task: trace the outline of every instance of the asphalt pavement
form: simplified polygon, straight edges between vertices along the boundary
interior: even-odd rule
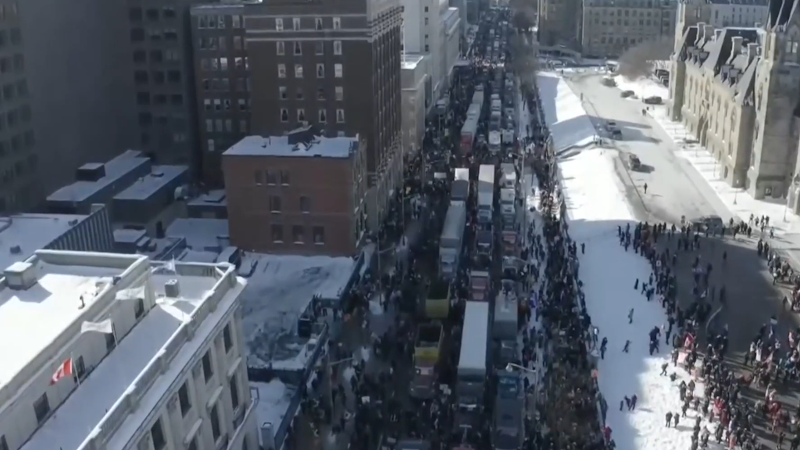
[[[583,95],[583,105],[604,140],[604,148],[613,148],[619,151],[615,169],[637,219],[641,221],[671,223],[679,227],[683,216],[687,221],[707,215],[719,215],[727,224],[729,218],[733,217],[708,184],[689,162],[675,155],[676,145],[651,116],[641,113],[646,106],[639,100],[621,98],[619,89],[603,86],[600,82],[602,75],[574,74],[567,82],[578,96]],[[789,329],[800,325],[797,314],[782,311],[781,300],[786,293],[786,287],[774,286],[764,258],[756,254],[757,237],[732,239],[729,235],[723,238],[701,238],[700,251],[680,253],[677,271],[680,303],[686,305],[691,302],[693,284],[691,270],[692,260],[699,255],[704,264],[711,263],[713,267],[710,284],[718,289],[724,285],[727,292],[727,306],[722,309],[719,303],[712,303],[713,311],[719,309],[718,323],[728,324],[730,332],[730,358],[735,365],[739,364],[758,330],[774,315],[779,319],[778,333],[784,340]],[[797,386],[781,386],[779,399],[794,410],[798,403]],[[622,131],[623,139],[619,141],[610,140],[604,126],[612,119]],[[627,163],[628,153],[636,155],[642,163],[642,169],[633,172]],[[723,263],[722,256],[727,252],[727,262]],[[768,438],[767,433],[760,433],[762,438]],[[675,248],[674,240],[670,245]]]

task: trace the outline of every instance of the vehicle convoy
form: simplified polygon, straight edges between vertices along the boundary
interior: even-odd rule
[[[411,398],[420,399],[429,399],[436,393],[437,366],[439,360],[440,352],[444,334],[441,323],[427,323],[418,325],[416,336],[414,356],[414,363],[415,371],[410,390]]]

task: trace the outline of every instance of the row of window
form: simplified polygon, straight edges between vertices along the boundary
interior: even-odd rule
[[[303,42],[299,41],[289,41],[292,48],[292,54],[298,56],[303,55]],[[286,41],[276,41],[276,55],[286,55]],[[324,41],[314,41],[314,55],[324,55]],[[342,55],[342,41],[338,40],[332,41],[333,53],[335,55]],[[307,46],[310,43],[306,43]]]
[[[14,83],[9,83],[2,86],[2,89],[0,89],[0,94],[3,98],[0,98],[0,103],[5,102],[9,102],[17,98],[26,98],[29,93],[28,88],[27,81],[23,79],[18,81]]]
[[[180,70],[171,70],[163,71],[157,70],[150,72],[142,70],[138,70],[134,72],[134,79],[136,84],[143,85],[150,83],[151,81],[155,84],[163,84],[167,82],[174,84],[180,84],[182,80],[182,74]]]
[[[620,11],[617,15],[621,17],[651,17],[656,18],[662,15],[660,11],[655,11],[647,10],[649,11],[630,10],[626,9]],[[611,9],[600,9],[591,11],[596,15],[604,15],[615,16],[615,10]],[[665,13],[663,17],[667,18],[672,16],[672,14]]]
[[[249,70],[249,57],[233,57],[229,58],[225,57],[219,58],[202,58],[200,61],[200,68],[204,71],[215,71],[219,70],[226,71],[230,67],[239,70]]]
[[[226,77],[222,78],[204,78],[201,82],[202,89],[207,92],[218,91],[226,92],[231,90],[231,80]],[[251,82],[249,77],[233,78],[235,84],[234,91],[239,92],[249,92],[251,89]]]
[[[20,45],[22,42],[22,38],[20,29],[16,28],[12,28],[11,30],[0,30],[0,48],[4,47],[10,42],[11,45]]]
[[[233,123],[234,123],[232,119],[205,119],[205,131],[209,133],[217,132],[219,133],[223,132],[230,133],[236,132],[237,133],[249,133],[248,119],[240,119],[238,122],[238,129],[234,131]]]
[[[33,131],[29,130],[22,133],[14,135],[8,142],[6,141],[0,140],[0,158],[8,154],[9,150],[14,154],[15,154],[26,149],[34,148],[35,142]]]
[[[29,154],[26,159],[17,160],[12,166],[8,161],[3,161],[5,169],[2,173],[2,177],[0,177],[0,185],[5,186],[12,184],[17,178],[24,177],[26,173],[31,173],[35,172],[38,164],[38,156],[35,154]]]
[[[182,106],[184,103],[184,98],[182,94],[151,94],[148,92],[139,92],[136,94],[137,104],[141,106],[154,105],[160,106],[170,104],[174,106]]]
[[[171,129],[178,131],[184,131],[187,129],[186,124],[186,120],[182,112],[174,113],[159,112],[154,114],[147,112],[140,112],[138,115],[138,123],[143,126],[148,126],[154,123],[161,126],[170,126]]]
[[[658,20],[644,19],[639,19],[638,22],[638,26],[660,26],[662,25]],[[616,18],[616,25],[621,26],[636,26],[637,24],[635,21],[629,21],[628,19],[624,19]],[[593,21],[595,25],[601,25],[605,26],[608,25],[615,25],[614,20],[606,21],[605,20],[601,21],[599,17],[595,17]],[[668,22],[668,18],[664,20]]]
[[[181,144],[187,142],[188,138],[187,133],[174,132],[171,136],[167,136],[167,139],[171,139],[172,144]],[[142,145],[146,146],[150,145],[153,140],[151,135],[145,132],[140,135],[140,140]],[[163,138],[164,134],[159,134],[160,139]]]
[[[330,22],[326,24],[327,20],[318,16],[317,18],[314,18],[313,29],[319,31],[326,29],[329,25],[331,29],[337,30],[341,29],[341,17],[333,17]],[[307,22],[296,17],[291,20],[292,26],[292,30],[297,31],[305,29],[311,29],[310,27],[306,28],[303,27],[303,22]],[[275,18],[275,31],[285,31],[284,22],[284,18]]]
[[[276,195],[272,195],[269,199],[271,213],[278,214],[284,212],[283,197]],[[306,214],[311,214],[312,203],[310,197],[301,195],[299,198],[299,211]],[[259,179],[262,173],[261,171],[256,171],[254,174],[254,181],[257,186],[263,186],[263,179]]]
[[[288,91],[287,87],[283,86],[279,86],[279,98],[282,100],[290,100]],[[343,101],[343,86],[335,86],[335,101]],[[321,101],[325,101],[327,98],[324,87],[317,87],[317,100]],[[305,90],[301,87],[297,87],[295,93],[295,100],[305,100]]]
[[[294,77],[299,79],[304,78],[304,68],[303,64],[294,64]],[[343,64],[337,62],[334,66],[334,78],[343,78]],[[317,78],[325,78],[325,65],[319,62],[316,66],[316,74]],[[281,63],[277,65],[278,71],[278,78],[287,78],[287,72],[286,65]]]
[[[134,7],[129,9],[129,20],[136,22],[140,22],[145,18],[150,21],[155,21],[163,19],[169,20],[177,18],[177,14],[175,8],[172,6],[165,6],[160,9],[156,8],[148,8],[144,10],[140,7]]]
[[[295,111],[296,122],[307,122],[311,120],[303,108],[298,108]],[[324,108],[320,108],[318,111],[317,122],[323,124],[328,123],[328,111]],[[335,122],[341,124],[345,123],[345,109],[335,109]],[[280,118],[281,122],[286,123],[290,122],[290,116],[289,109],[285,108],[280,108]]]
[[[198,46],[199,50],[220,50],[224,51],[227,50],[227,44],[228,36],[220,36],[218,37],[204,37],[198,38]],[[233,46],[234,50],[247,50],[247,41],[240,36],[233,36]]]
[[[306,227],[302,225],[291,225],[291,243],[298,244],[307,244]],[[325,230],[323,226],[311,226],[311,243],[315,245],[325,245]],[[284,229],[285,228],[283,224],[271,224],[271,235],[273,243],[277,244],[281,244],[285,242]]]
[[[152,41],[178,41],[178,37],[179,37],[177,29],[173,28],[163,29],[150,29],[146,30],[141,28],[133,28],[130,32],[130,38],[132,42],[143,42],[146,36]]]
[[[151,50],[149,53],[144,50],[135,50],[133,53],[133,62],[139,64],[143,64],[148,62],[155,63],[169,62],[172,63],[181,61],[181,53],[177,50]]]
[[[207,98],[203,100],[204,110],[207,112],[217,112],[230,111],[232,105],[230,99],[218,99],[220,98],[213,99]],[[250,110],[250,99],[237,98],[238,111],[242,112],[246,112]]]
[[[199,15],[197,22],[197,28],[202,29],[226,29],[226,16],[222,15]],[[241,28],[243,21],[242,17],[238,15],[231,15],[231,27],[236,29]]]
[[[30,122],[32,115],[30,105],[23,105],[18,108],[10,110],[4,113],[0,113],[0,131],[7,129],[5,128],[11,129],[20,124],[26,124]]]

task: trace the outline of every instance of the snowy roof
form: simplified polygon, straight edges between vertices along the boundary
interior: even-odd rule
[[[276,430],[281,424],[288,411],[294,392],[296,388],[285,385],[279,378],[274,378],[269,383],[259,382],[250,382],[250,387],[255,391],[253,396],[256,402],[255,411],[258,425],[269,423],[273,425],[273,430]]]
[[[114,200],[146,200],[156,193],[165,186],[188,172],[188,167],[180,165],[163,165],[152,167],[150,174],[142,177],[130,186],[115,196]]]
[[[406,53],[402,56],[401,69],[411,70],[415,69],[417,65],[421,63],[424,59],[425,55],[417,54]]]
[[[28,258],[37,250],[43,248],[81,222],[88,216],[84,215],[34,214],[19,214],[0,218],[0,270],[4,269],[14,263]]]
[[[33,339],[43,341],[62,331],[64,327],[81,323],[90,317],[80,317],[83,312],[97,314],[98,308],[89,308],[94,302],[100,303],[101,311],[120,301],[121,287],[131,290],[154,304],[129,332],[60,405],[50,405],[55,411],[24,445],[21,450],[57,449],[70,450],[86,448],[125,448],[152,411],[160,409],[170,399],[167,395],[173,384],[179,381],[192,359],[202,348],[206,339],[223,318],[232,310],[243,287],[243,282],[230,282],[236,276],[233,266],[182,264],[171,266],[152,266],[147,258],[137,255],[91,254],[71,252],[76,255],[89,255],[98,267],[78,266],[58,266],[42,262],[44,276],[40,280],[38,289],[59,293],[44,307],[29,302],[23,307],[40,309],[36,319],[24,321],[26,347],[32,347]],[[176,279],[180,287],[179,298],[165,298],[165,283]],[[0,320],[5,321],[12,308],[23,309],[19,301],[0,307]],[[66,355],[56,354],[40,371],[50,372]],[[132,264],[128,267],[102,268],[104,259],[112,265],[128,259]],[[75,298],[83,292],[87,308],[77,309]],[[71,344],[84,337],[77,328]],[[135,409],[126,399],[130,394],[137,399]],[[122,277],[115,286],[111,281],[114,275]],[[69,352],[70,348],[61,348],[60,353]],[[15,331],[18,340],[22,331]],[[194,331],[190,339],[189,327]],[[15,399],[7,403],[14,406]],[[9,369],[4,363],[3,372]],[[11,354],[5,349],[4,356]]]
[[[189,206],[227,206],[226,194],[224,189],[219,189],[217,190],[212,190],[207,193],[202,194],[188,201]]]
[[[228,246],[229,234],[228,220],[224,219],[179,218],[167,227],[166,236],[174,238],[185,238],[188,246],[195,250],[203,250],[209,248],[216,248]]]
[[[63,187],[52,193],[46,200],[50,201],[75,202],[77,203],[84,201],[106,187],[111,185],[127,174],[144,165],[150,164],[150,159],[144,156],[138,151],[128,150],[102,165],[105,170],[105,176],[96,181],[77,181],[69,185]],[[88,164],[83,167],[97,167],[99,163]]]
[[[303,370],[311,353],[306,351],[307,339],[300,339],[297,334],[297,320],[308,307],[314,295],[318,295],[323,299],[338,299],[352,276],[356,262],[351,258],[339,257],[251,254],[246,255],[241,265],[240,273],[253,271],[242,297],[244,335],[248,348],[248,367],[266,367],[271,364],[274,369]]]
[[[290,144],[288,136],[263,137],[259,136],[248,136],[236,143],[223,154],[227,156],[261,156],[284,157],[314,157],[349,158],[358,148],[358,138],[348,137],[316,137],[313,142],[307,143]]]
[[[581,100],[560,76],[548,73],[538,73],[537,78],[537,84],[539,89],[545,121],[551,135],[556,153],[575,147],[585,146],[592,143],[597,133],[591,120],[584,108]]]
[[[463,326],[460,356],[458,367],[460,369],[478,369],[485,370],[486,366],[486,355],[488,339],[489,313],[489,303],[485,302],[468,301],[466,305]]]

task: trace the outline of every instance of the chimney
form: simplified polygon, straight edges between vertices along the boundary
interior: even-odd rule
[[[759,44],[755,43],[748,43],[747,46],[747,53],[748,65],[753,62],[758,55],[759,51]]]
[[[705,24],[704,25],[704,35],[706,40],[711,40],[714,35],[714,29],[713,25]]]
[[[742,51],[743,37],[739,36],[735,36],[731,38],[732,45],[731,52],[731,56],[735,56],[741,53]]]

